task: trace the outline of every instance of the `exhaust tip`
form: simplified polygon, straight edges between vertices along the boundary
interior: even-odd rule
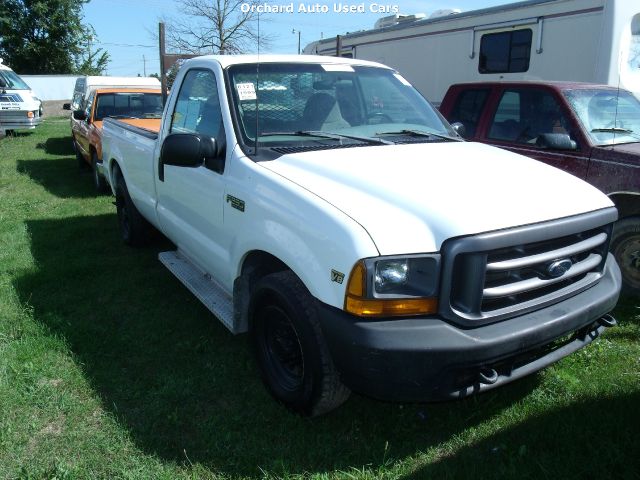
[[[478,371],[478,376],[479,382],[484,384],[491,385],[497,382],[499,376],[496,370],[492,368],[488,367],[483,367]]]
[[[602,326],[609,328],[614,326],[618,324],[617,323],[616,319],[612,316],[613,315],[607,314],[599,318],[597,322]]]

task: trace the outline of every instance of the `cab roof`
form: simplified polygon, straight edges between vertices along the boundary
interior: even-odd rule
[[[186,61],[185,64],[196,63],[200,63],[204,61],[213,61],[220,64],[223,69],[233,65],[243,64],[264,63],[287,63],[310,64],[323,64],[348,65],[371,66],[390,68],[379,63],[358,59],[353,59],[342,57],[337,57],[314,55],[297,55],[293,54],[287,55],[276,55],[269,54],[265,55],[210,55],[194,58]]]

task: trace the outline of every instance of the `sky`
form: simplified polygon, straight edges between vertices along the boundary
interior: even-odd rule
[[[373,28],[377,19],[394,13],[372,13],[371,10],[397,7],[402,14],[424,13],[428,16],[436,10],[454,8],[466,11],[515,2],[512,0],[432,0],[428,1],[408,0],[293,0],[295,13],[273,13],[261,15],[260,29],[274,38],[269,49],[260,53],[297,53],[299,31],[302,48],[310,42],[344,33]],[[84,8],[84,23],[92,25],[98,37],[92,44],[92,48],[101,48],[109,53],[111,59],[105,74],[114,76],[147,75],[159,72],[158,24],[160,19],[180,16],[177,0],[91,0]],[[334,4],[357,7],[362,4],[366,13],[333,13]],[[315,12],[296,12],[301,4],[313,9],[316,3],[329,6],[329,13]],[[283,6],[289,5],[292,0],[263,0],[260,4]]]

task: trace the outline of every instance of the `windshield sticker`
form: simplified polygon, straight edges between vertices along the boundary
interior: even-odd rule
[[[350,65],[340,64],[321,64],[322,68],[327,72],[354,72],[354,70]]]
[[[249,82],[250,83],[240,83],[236,84],[236,87],[240,102],[241,101],[252,100],[256,100],[257,98],[254,84]]]
[[[407,86],[411,86],[411,84],[403,77],[399,74],[398,73],[394,73],[394,77],[396,77],[403,85]]]

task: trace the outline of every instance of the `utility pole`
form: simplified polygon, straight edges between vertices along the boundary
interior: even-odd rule
[[[144,53],[143,55],[143,69],[144,77],[148,76],[147,75],[146,72],[146,59]]]

